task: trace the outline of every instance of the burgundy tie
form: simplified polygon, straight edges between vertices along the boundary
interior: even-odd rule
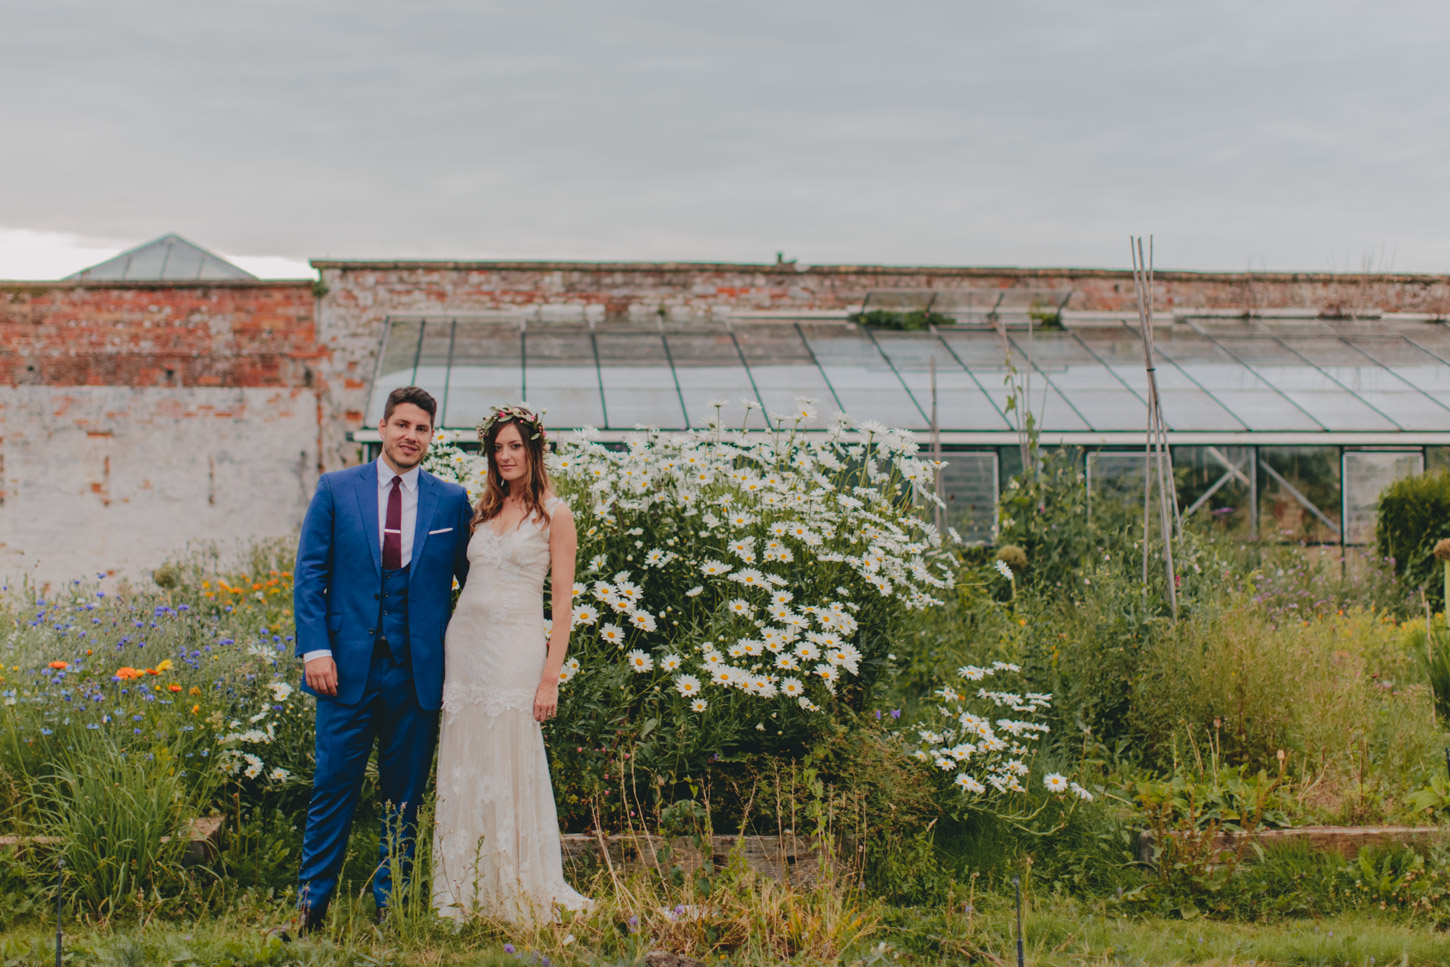
[[[386,509],[383,543],[382,565],[385,570],[394,570],[402,567],[401,538],[402,501],[401,496],[401,477],[394,475]]]

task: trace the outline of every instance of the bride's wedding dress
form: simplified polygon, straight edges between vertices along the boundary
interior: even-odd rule
[[[459,920],[478,913],[522,923],[553,918],[555,906],[577,910],[591,904],[564,880],[557,816],[540,724],[533,718],[533,704],[547,655],[543,618],[543,585],[550,566],[548,521],[526,520],[499,535],[490,520],[479,525],[468,544],[469,576],[445,636],[445,675],[437,781],[433,898],[440,915]],[[556,496],[544,508],[550,513],[563,504]]]

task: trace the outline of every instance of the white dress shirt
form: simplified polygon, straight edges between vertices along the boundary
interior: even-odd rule
[[[419,468],[415,467],[402,474],[397,474],[380,455],[376,463],[376,471],[378,486],[378,529],[380,555],[386,534],[387,503],[391,493],[393,477],[401,477],[401,566],[406,566],[410,563],[417,513],[419,477]],[[332,657],[331,649],[317,649],[303,654],[304,663],[323,657]]]

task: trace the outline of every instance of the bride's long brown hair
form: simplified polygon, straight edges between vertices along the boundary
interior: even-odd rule
[[[532,519],[536,514],[547,520],[551,517],[542,506],[549,486],[544,457],[544,435],[540,421],[536,416],[532,422],[517,418],[499,419],[487,427],[481,443],[487,459],[487,472],[484,490],[477,503],[470,524],[470,534],[474,533],[480,525],[501,513],[505,498],[511,495],[512,487],[520,487],[525,519]],[[503,428],[511,425],[515,427],[524,445],[527,466],[525,476],[511,485],[500,476],[496,460],[495,448],[497,437]]]

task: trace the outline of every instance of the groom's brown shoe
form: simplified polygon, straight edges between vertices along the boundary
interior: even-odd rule
[[[300,939],[313,933],[320,929],[327,910],[315,911],[310,908],[299,908],[296,915],[287,925],[276,932],[284,943],[289,943],[296,939]]]

